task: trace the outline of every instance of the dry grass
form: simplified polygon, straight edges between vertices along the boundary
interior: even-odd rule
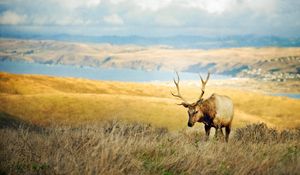
[[[129,123],[118,121],[109,121],[99,124],[91,124],[74,127],[66,126],[53,126],[45,128],[33,127],[28,124],[24,127],[12,127],[0,129],[0,166],[1,174],[163,174],[167,175],[176,174],[298,174],[300,170],[300,130],[289,130],[282,132],[275,131],[267,128],[264,124],[252,125],[239,129],[227,144],[212,138],[207,142],[203,142],[204,134],[190,130],[183,130],[176,132],[168,132],[167,129],[154,127],[145,124]]]
[[[57,78],[45,76],[17,75],[0,73],[0,174],[163,174],[167,175],[174,174],[297,174],[300,170],[299,164],[300,156],[300,129],[285,129],[299,127],[300,101],[282,97],[273,97],[257,93],[228,88],[208,87],[207,96],[213,92],[229,95],[233,100],[235,105],[235,115],[232,133],[228,144],[211,137],[210,141],[204,143],[204,134],[201,124],[191,129],[186,129],[187,115],[185,109],[174,104],[179,101],[171,97],[168,86],[133,83],[128,83],[97,81],[69,78]],[[192,86],[183,86],[183,92],[191,101],[199,92],[199,88]],[[268,124],[246,124],[266,122]],[[275,127],[270,129],[266,125]]]
[[[180,102],[170,96],[170,89],[174,89],[173,84],[171,88],[167,86],[136,83],[129,83],[98,81],[70,78],[58,78],[45,76],[29,75],[17,75],[4,73],[0,73],[0,111],[40,125],[48,125],[52,123],[57,123],[78,124],[86,122],[113,119],[122,119],[152,124],[159,127],[166,127],[171,130],[178,130],[186,127],[187,117],[186,109],[175,105]],[[262,94],[237,89],[207,86],[206,98],[214,92],[228,95],[233,99],[235,107],[235,112],[234,127],[241,127],[254,122],[265,122],[269,126],[276,127],[280,129],[300,127],[300,101],[283,97],[275,97]],[[199,88],[194,86],[182,86],[183,93],[190,101],[195,100],[199,93]]]

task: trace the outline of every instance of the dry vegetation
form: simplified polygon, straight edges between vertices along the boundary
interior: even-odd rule
[[[211,138],[208,142],[203,142],[204,134],[189,130],[183,130],[176,132],[168,132],[167,129],[154,127],[144,124],[110,121],[99,124],[92,124],[75,127],[65,126],[53,126],[45,128],[34,127],[27,124],[22,127],[15,125],[8,128],[0,128],[0,135],[1,139],[0,146],[0,174],[9,174],[162,174],[166,175],[177,174],[298,174],[300,170],[300,129],[279,132],[268,128],[263,124],[254,124],[237,130],[235,134],[228,143]]]
[[[201,123],[191,129],[186,127],[187,117],[186,110],[176,105],[178,101],[170,95],[170,87],[166,86],[146,84],[97,81],[69,78],[60,78],[32,75],[19,75],[0,73],[0,174],[163,174],[167,175],[174,174],[297,174],[300,170],[299,162],[300,156],[300,137],[299,122],[300,101],[282,97],[274,97],[252,92],[213,86],[208,86],[207,96],[214,92],[228,95],[234,100],[235,108],[234,129],[228,144],[211,136],[210,141],[204,142],[204,132]],[[199,88],[192,86],[183,86],[183,93],[191,99],[199,95]],[[262,124],[247,124],[264,122],[268,125]]]
[[[52,123],[59,123],[76,124],[86,122],[110,119],[123,119],[153,124],[155,126],[162,127],[166,127],[171,130],[178,130],[186,127],[187,119],[187,114],[185,109],[176,105],[179,102],[170,95],[170,91],[173,87],[154,85],[148,84],[95,81],[71,78],[58,78],[45,76],[29,75],[19,75],[0,73],[0,111],[24,120],[30,121],[39,125],[48,125]],[[235,107],[235,112],[234,127],[240,127],[253,122],[265,122],[269,126],[275,126],[280,129],[300,127],[300,121],[299,115],[300,111],[300,101],[284,97],[277,97],[269,96],[258,93],[243,91],[237,89],[207,86],[206,98],[213,92],[229,95],[233,100]],[[199,94],[199,87],[191,86],[184,86],[181,92],[191,100],[195,100]]]

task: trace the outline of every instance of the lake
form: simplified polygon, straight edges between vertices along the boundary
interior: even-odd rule
[[[55,76],[64,77],[73,77],[90,79],[97,80],[105,80],[133,82],[138,82],[161,81],[168,81],[172,80],[175,75],[175,72],[159,71],[149,71],[126,69],[117,69],[113,68],[111,69],[107,69],[90,67],[86,67],[63,65],[55,65],[34,63],[18,61],[0,61],[0,71],[8,72],[12,73],[21,74],[38,74]],[[187,73],[183,72],[185,73],[180,73],[180,77],[185,80],[199,80],[198,74],[194,73]],[[230,78],[229,76],[219,75],[213,74],[210,79],[223,79]],[[203,73],[203,76],[206,76],[206,73]]]
[[[300,94],[286,93],[274,93],[276,94],[272,94],[270,95],[277,96],[283,96],[297,99],[300,99]]]
[[[123,81],[128,82],[140,82],[163,81],[168,81],[172,80],[175,76],[175,72],[159,71],[149,71],[126,69],[106,69],[90,67],[85,67],[62,65],[54,65],[34,63],[18,61],[0,61],[0,71],[19,74],[38,74],[54,76],[65,77],[73,77],[90,79],[97,80]],[[191,73],[181,72],[180,75],[181,79],[188,80],[199,80],[199,75],[195,73]],[[275,96],[284,96],[297,99],[300,99],[300,94],[295,94],[280,93],[276,94],[269,94]],[[222,75],[212,74],[210,79],[228,79],[232,77]],[[203,76],[206,76],[206,73],[202,73]]]

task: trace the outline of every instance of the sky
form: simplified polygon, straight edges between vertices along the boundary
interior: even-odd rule
[[[253,35],[271,35],[289,37],[300,36],[300,1],[296,0],[0,0],[0,28],[40,34],[63,34],[95,36],[108,35],[115,35],[164,36],[187,35],[214,36],[255,34]]]

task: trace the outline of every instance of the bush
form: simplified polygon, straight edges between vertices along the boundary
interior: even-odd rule
[[[274,143],[285,142],[289,141],[296,140],[300,141],[300,127],[299,129],[289,130],[285,130],[281,132],[271,128],[268,128],[266,124],[262,123],[258,124],[252,124],[242,128],[238,128],[235,132],[234,136],[234,140],[237,141],[247,142],[254,143]]]

